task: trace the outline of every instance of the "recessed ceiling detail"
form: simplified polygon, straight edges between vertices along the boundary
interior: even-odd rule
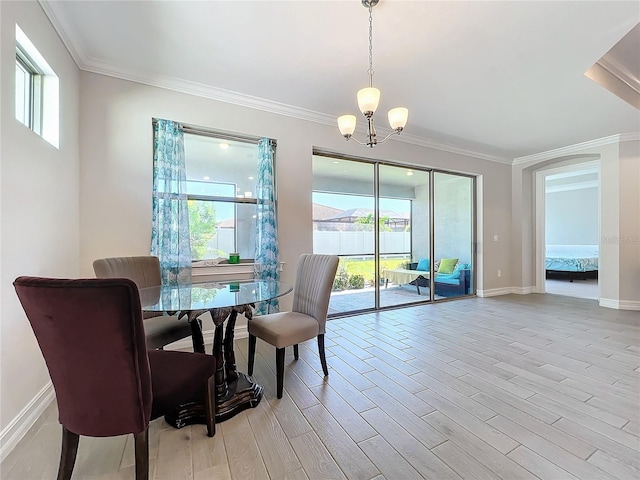
[[[584,74],[589,78],[635,107],[640,110],[640,24],[638,24],[589,69]]]

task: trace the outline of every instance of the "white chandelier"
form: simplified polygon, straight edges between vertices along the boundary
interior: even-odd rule
[[[408,117],[408,109],[403,107],[392,108],[388,113],[389,124],[394,131],[378,142],[374,125],[373,116],[378,106],[380,97],[380,91],[373,87],[372,83],[374,72],[372,65],[372,8],[378,4],[379,0],[360,0],[364,7],[368,8],[369,12],[369,67],[368,71],[369,79],[369,86],[358,91],[357,96],[358,105],[361,111],[367,120],[368,126],[366,142],[362,142],[353,137],[356,142],[361,145],[365,145],[371,148],[386,141],[390,136],[401,133],[406,125]],[[347,141],[351,139],[356,127],[356,115],[342,115],[337,119],[340,132],[344,136]]]

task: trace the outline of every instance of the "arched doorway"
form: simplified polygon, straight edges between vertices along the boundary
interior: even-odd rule
[[[560,158],[555,161],[549,162],[535,171],[535,199],[536,243],[535,247],[536,293],[547,293],[598,300],[600,296],[598,281],[600,230],[600,190],[599,186],[600,162],[592,156],[578,158]]]

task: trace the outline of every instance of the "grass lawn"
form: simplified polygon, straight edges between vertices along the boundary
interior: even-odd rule
[[[361,275],[365,278],[365,283],[370,284],[374,283],[375,273],[374,275],[375,264],[373,259],[367,260],[343,258],[341,258],[338,271],[340,272],[345,267],[348,276]],[[406,263],[408,259],[404,260],[400,258],[394,258],[390,259],[381,259],[380,264],[381,270],[388,269],[402,268]]]

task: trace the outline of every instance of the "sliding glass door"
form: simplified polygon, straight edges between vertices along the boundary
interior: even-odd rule
[[[420,258],[429,258],[430,246],[429,223],[430,202],[429,187],[429,172],[416,170],[411,168],[380,164],[378,168],[378,223],[379,267],[381,283],[379,302],[380,308],[430,300],[429,275],[428,271],[421,271],[417,269]]]
[[[357,311],[374,309],[376,305],[375,280],[375,237],[374,218],[376,213],[375,192],[375,164],[323,156],[313,156],[313,233],[314,253],[335,254],[339,256],[339,264],[332,292],[329,311],[329,315]]]
[[[434,255],[437,271],[435,275],[434,290],[436,299],[467,295],[473,292],[474,252],[473,248],[475,236],[474,231],[474,187],[473,178],[457,175],[438,172],[434,172],[434,223]]]
[[[337,254],[340,260],[330,302],[329,316],[426,302],[474,293],[473,282],[474,202],[474,178],[382,162],[367,161],[326,154],[313,154],[313,253]]]

